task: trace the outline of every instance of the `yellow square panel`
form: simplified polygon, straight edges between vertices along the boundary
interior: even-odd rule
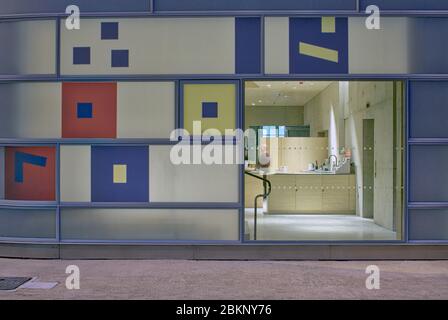
[[[190,135],[193,135],[193,121],[200,121],[202,132],[208,129],[217,129],[224,135],[226,129],[230,129],[235,130],[236,126],[236,84],[193,84],[184,84],[183,89],[183,125]],[[203,103],[218,103],[217,117],[203,117]]]
[[[113,167],[113,183],[122,184],[127,183],[127,165],[118,164],[114,164]]]

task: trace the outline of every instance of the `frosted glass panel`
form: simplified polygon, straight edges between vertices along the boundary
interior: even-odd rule
[[[448,160],[448,146],[411,146],[410,151],[410,180],[409,184],[410,192],[410,201],[417,202],[431,202],[448,201],[448,172],[445,168]]]
[[[0,43],[4,44],[0,53],[0,74],[54,74],[56,63],[56,26],[54,21],[32,21],[4,22],[0,23]]]
[[[0,137],[5,138],[61,138],[61,84],[57,83],[11,83],[9,84],[0,84]]]
[[[65,240],[163,240],[238,240],[239,228],[239,219],[238,210],[228,210],[210,209],[204,210],[194,209],[63,209],[61,213],[61,237]]]
[[[203,164],[199,165],[175,165],[171,163],[170,156],[171,146],[150,146],[150,201],[155,202],[238,202],[239,176],[238,165],[207,165]],[[235,148],[231,147],[227,147],[235,154]]]
[[[70,202],[91,202],[91,147],[86,145],[75,146],[63,145],[60,151],[60,175],[61,201]]]
[[[409,227],[409,238],[412,240],[448,240],[448,210],[410,210]]]
[[[47,209],[40,210],[32,209],[6,209],[0,208],[0,237],[23,238],[55,238],[56,226],[56,217],[55,210]]]
[[[101,74],[235,74],[235,26],[234,17],[195,18],[182,18],[104,19],[83,19],[81,30],[66,30],[65,21],[61,20],[61,73],[66,75]],[[101,22],[118,22],[118,34],[115,40],[101,40]],[[124,64],[118,67],[112,63],[112,50],[127,50]],[[84,48],[86,57],[81,64],[76,62],[74,49],[79,47]]]
[[[171,132],[175,126],[175,86],[173,82],[118,82],[118,89],[117,97],[118,105],[118,119],[117,130],[118,138],[169,138]]]

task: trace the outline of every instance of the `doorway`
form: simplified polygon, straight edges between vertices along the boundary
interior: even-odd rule
[[[374,215],[374,203],[375,171],[375,153],[374,146],[375,124],[375,119],[363,119],[363,165],[362,167],[363,173],[362,177],[363,181],[363,191],[362,189],[363,197],[362,216],[365,218],[373,219]]]

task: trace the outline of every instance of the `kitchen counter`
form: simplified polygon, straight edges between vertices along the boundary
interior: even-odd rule
[[[356,210],[356,183],[355,174],[339,174],[333,173],[307,171],[301,172],[282,172],[274,171],[254,170],[248,172],[265,177],[271,182],[272,188],[271,193],[266,200],[266,214],[282,214],[286,213],[305,214],[355,214]]]
[[[294,172],[274,171],[254,170],[246,170],[247,172],[261,176],[283,175],[338,175],[336,176],[343,175],[353,175],[353,173],[337,173],[333,171],[306,171]]]

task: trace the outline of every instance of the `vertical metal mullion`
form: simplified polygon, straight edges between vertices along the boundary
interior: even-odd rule
[[[410,109],[411,99],[410,80],[406,78],[405,83],[405,119],[405,142],[404,144],[406,148],[405,154],[406,158],[405,165],[405,179],[404,183],[405,187],[404,215],[403,220],[404,218],[403,238],[405,242],[409,242],[409,210],[410,188],[410,146],[409,142],[410,134]]]
[[[245,242],[245,184],[245,180],[244,171],[245,167],[244,163],[239,165],[240,171],[239,170],[240,188],[239,192],[240,214],[240,242]],[[240,129],[245,130],[244,120],[245,116],[245,81],[243,80],[239,80],[239,84],[238,89],[240,92],[239,99],[238,103],[240,108],[239,107]],[[243,159],[244,161],[244,136],[243,139],[241,149]]]
[[[55,68],[56,73],[56,77],[59,79],[61,75],[60,68],[60,64],[61,58],[60,60],[61,52],[61,47],[60,49],[61,43],[61,32],[60,28],[61,18],[59,17],[57,17],[55,21],[56,21],[56,66],[56,70]]]
[[[59,243],[61,240],[61,211],[60,213],[61,208],[60,203],[61,203],[60,194],[60,143],[57,143],[56,146],[56,183],[55,181],[56,187],[56,239]]]
[[[260,65],[261,63],[260,70],[260,74],[263,75],[265,74],[265,17],[264,15],[260,17],[260,35],[261,39],[260,44]]]

